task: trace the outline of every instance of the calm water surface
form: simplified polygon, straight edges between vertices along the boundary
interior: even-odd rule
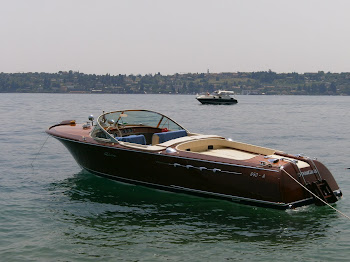
[[[180,95],[124,95],[56,94],[0,94],[0,113],[2,122],[0,133],[0,260],[5,261],[274,261],[348,261],[350,254],[350,221],[329,208],[310,206],[288,211],[282,211],[244,206],[232,203],[158,191],[138,186],[122,184],[92,175],[80,169],[63,145],[50,137],[42,148],[47,136],[44,131],[49,126],[62,120],[75,119],[79,122],[85,122],[90,114],[97,116],[106,111],[121,109],[151,109],[168,115],[193,132],[222,135],[240,141],[278,149],[294,154],[303,153],[311,157],[316,157],[330,169],[342,189],[344,197],[334,206],[344,213],[350,215],[350,145],[349,141],[350,119],[350,97],[280,96],[238,96],[239,104],[231,106],[219,106],[201,105],[192,96]]]

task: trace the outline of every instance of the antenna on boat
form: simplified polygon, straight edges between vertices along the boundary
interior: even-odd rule
[[[37,156],[40,152],[47,141],[50,136],[48,134],[46,139],[37,153],[31,163],[32,168],[33,166],[33,162],[36,160]]]

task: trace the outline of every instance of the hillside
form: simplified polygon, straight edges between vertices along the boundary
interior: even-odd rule
[[[86,74],[72,71],[66,72],[61,71],[57,73],[0,73],[0,92],[27,92],[60,93],[140,93],[193,94],[205,92],[211,92],[218,89],[227,90],[232,90],[239,94],[293,95],[350,95],[350,73],[326,73],[322,71],[315,73],[277,73],[270,71],[256,72],[214,73],[192,73],[168,75],[155,74],[139,75],[107,75]]]

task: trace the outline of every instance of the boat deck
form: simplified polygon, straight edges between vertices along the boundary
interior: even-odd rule
[[[199,152],[198,153],[206,155],[214,156],[218,157],[222,157],[237,160],[247,160],[252,158],[258,155],[259,154],[255,154],[241,151],[242,150],[237,150],[230,148],[223,148],[219,149],[215,149]]]

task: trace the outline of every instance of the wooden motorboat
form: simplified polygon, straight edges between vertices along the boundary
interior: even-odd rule
[[[220,136],[193,133],[163,114],[146,110],[122,110],[102,114],[96,121],[90,116],[90,122],[79,124],[72,120],[63,121],[50,127],[46,132],[64,144],[82,168],[94,174],[120,181],[169,191],[186,193],[202,196],[228,200],[245,204],[283,209],[292,208],[313,203],[317,204],[334,203],[343,195],[330,171],[319,161],[303,156],[296,156],[287,154],[281,151],[234,141]]]
[[[196,99],[203,104],[234,104],[238,103],[238,102],[234,95],[234,92],[232,91],[217,90],[212,93],[211,94],[207,93],[206,94],[197,96]]]

